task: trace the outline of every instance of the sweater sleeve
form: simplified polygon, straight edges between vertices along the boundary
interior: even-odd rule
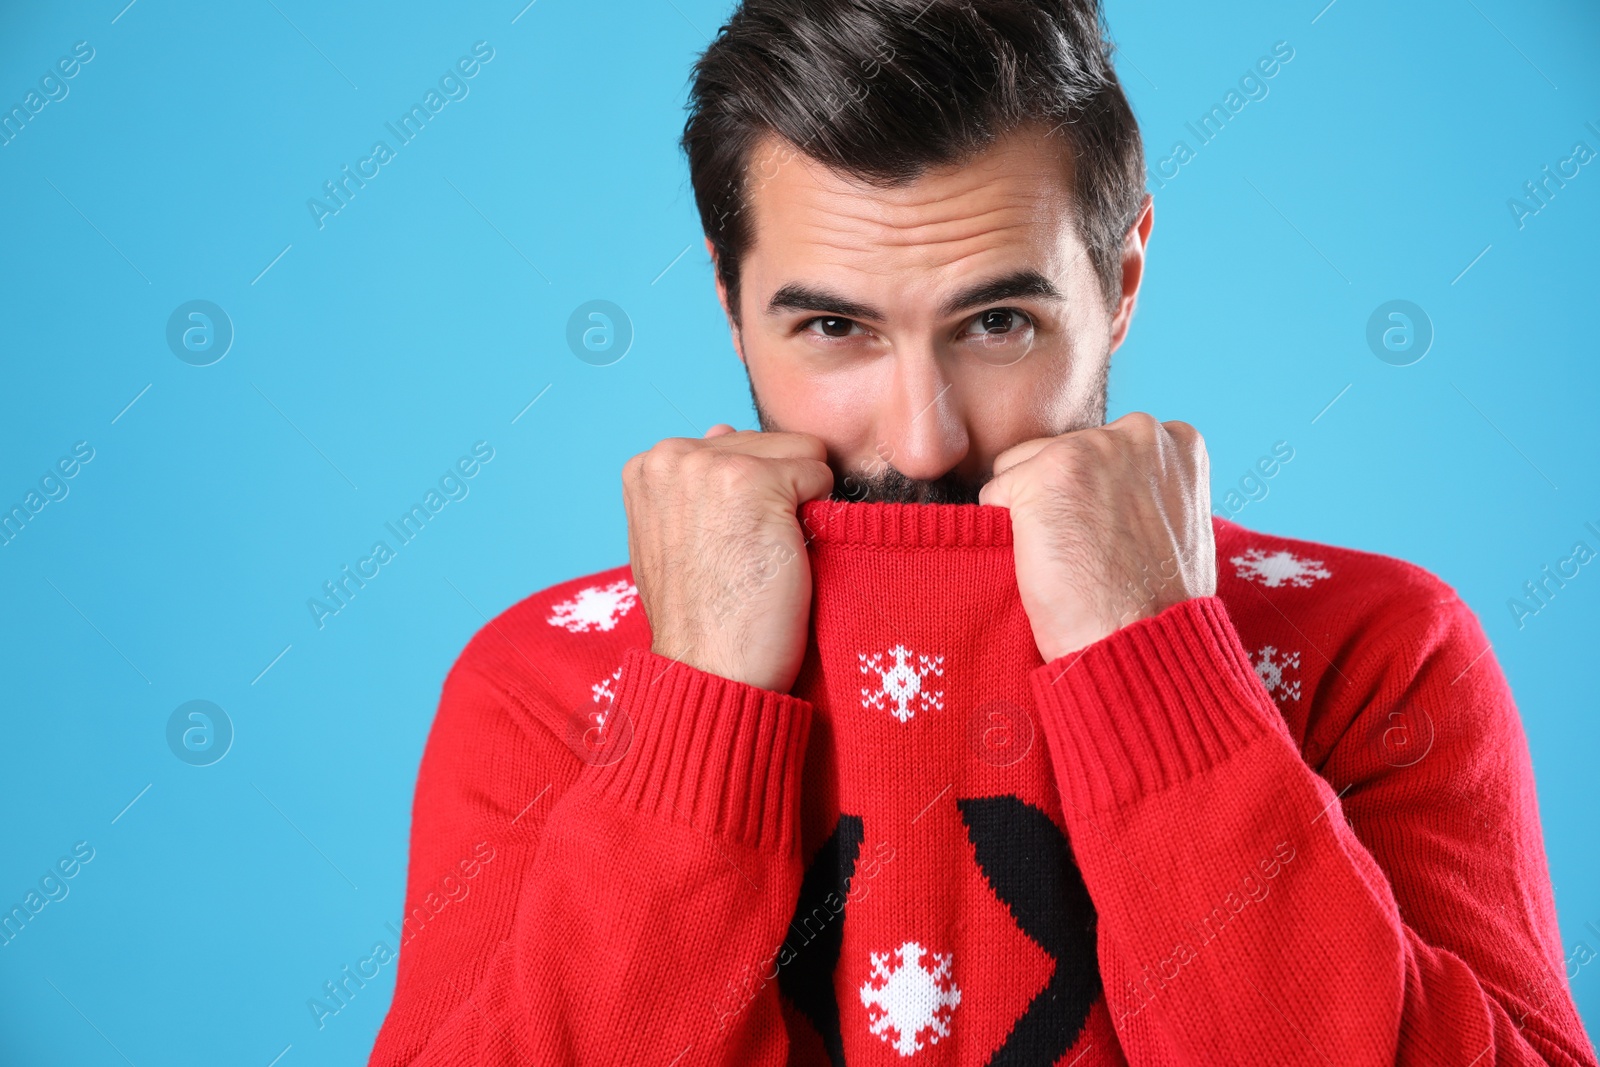
[[[780,1065],[788,1054],[775,983],[736,985],[765,962],[783,940],[799,889],[798,788],[812,710],[807,701],[715,676],[637,647],[625,651],[601,747],[570,746],[550,725],[564,718],[557,709],[531,707],[471,670],[452,671],[423,758],[414,808],[406,930],[394,1000],[371,1057],[371,1067],[662,1062]],[[439,893],[440,870],[450,871],[457,853],[471,857],[482,841],[492,857],[478,872],[455,902]],[[413,930],[409,918],[421,914],[426,924]],[[429,896],[447,905],[434,913]]]
[[[1381,635],[1368,651],[1342,651],[1329,683],[1338,687],[1335,733],[1317,771],[1305,762],[1217,596],[1191,599],[1036,669],[1032,681],[1076,857],[1099,916],[1098,942],[1108,1004],[1129,1062],[1369,1065],[1597,1064],[1568,989],[1525,736],[1509,690],[1473,613],[1452,594]]]

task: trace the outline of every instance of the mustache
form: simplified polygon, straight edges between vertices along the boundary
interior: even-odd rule
[[[969,504],[978,504],[980,491],[990,476],[971,479],[949,472],[935,479],[913,479],[891,465],[885,465],[883,470],[871,477],[860,472],[845,473],[835,470],[835,483],[829,499],[842,502],[873,503]]]

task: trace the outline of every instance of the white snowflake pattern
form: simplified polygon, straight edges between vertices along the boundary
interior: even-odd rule
[[[593,712],[591,718],[596,727],[603,729],[615,699],[614,684],[620,681],[623,668],[620,664],[612,674],[591,686],[594,702],[600,706],[600,710]]]
[[[1245,551],[1244,555],[1231,557],[1238,577],[1272,588],[1289,584],[1299,587],[1309,587],[1317,580],[1331,577],[1331,572],[1327,570],[1322,561],[1300,558],[1285,550],[1280,549],[1269,554],[1258,548],[1252,548]]]
[[[943,709],[943,691],[928,689],[923,680],[930,674],[942,677],[944,656],[915,654],[903,645],[897,644],[886,653],[895,660],[890,667],[884,667],[884,653],[858,653],[860,672],[878,676],[878,688],[874,690],[863,687],[861,691],[863,708],[880,708],[889,703],[891,713],[903,724],[916,713],[911,704],[916,700],[921,710]],[[913,655],[917,658],[915,667],[910,661]]]
[[[1267,645],[1252,655],[1253,667],[1271,696],[1278,700],[1299,701],[1301,694],[1301,683],[1299,679],[1289,680],[1285,675],[1287,671],[1298,671],[1301,655],[1299,651],[1282,653],[1282,658],[1278,659],[1279,651],[1275,646]]]
[[[926,1047],[920,1038],[926,1035],[930,1045],[949,1035],[949,1022],[954,1009],[961,1001],[961,992],[951,978],[951,954],[928,953],[918,942],[907,941],[892,953],[870,953],[873,974],[859,989],[860,1000],[868,1010],[870,1032],[891,1044],[901,1056],[909,1056]],[[926,954],[934,963],[931,969],[925,968],[921,960]],[[897,955],[900,961],[897,966],[890,961]]]
[[[604,586],[592,586],[582,589],[572,598],[555,605],[547,621],[551,626],[562,626],[571,632],[585,632],[592,629],[611,631],[619,619],[627,614],[637,603],[637,589],[630,581],[623,579]]]

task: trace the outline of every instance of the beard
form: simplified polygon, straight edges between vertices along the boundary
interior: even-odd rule
[[[884,463],[884,469],[874,477],[857,472],[840,477],[836,470],[834,488],[829,498],[837,501],[934,504],[978,504],[980,491],[989,478],[967,479],[950,472],[936,479],[914,479]]]
[[[978,504],[981,488],[993,477],[991,472],[975,478],[961,475],[952,470],[934,479],[913,479],[882,460],[870,464],[875,468],[883,468],[874,474],[867,474],[863,463],[860,470],[841,469],[831,456],[828,462],[834,473],[834,486],[830,496],[832,501],[869,503]],[[1100,362],[1100,368],[1084,406],[1068,425],[1042,436],[1058,436],[1075,430],[1104,425],[1107,411],[1109,358]],[[783,432],[762,404],[747,371],[747,382],[762,432]]]

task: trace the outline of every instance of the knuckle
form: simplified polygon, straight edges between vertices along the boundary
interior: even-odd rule
[[[1116,431],[1103,427],[1097,427],[1058,442],[1064,447],[1064,454],[1075,458],[1077,462],[1101,462],[1107,457],[1116,454],[1119,448],[1116,438]]]
[[[758,461],[743,454],[715,454],[709,456],[711,463],[709,470],[704,473],[710,483],[725,491],[735,490],[747,484],[755,472],[753,468],[760,466]]]
[[[1039,451],[1038,455],[1043,458],[1051,465],[1069,464],[1075,462],[1080,455],[1086,442],[1076,441],[1069,438],[1055,440],[1043,446]]]
[[[1080,478],[1084,471],[1096,465],[1099,442],[1092,439],[1076,440],[1067,439],[1053,442],[1040,450],[1039,458],[1043,461],[1042,466],[1054,480],[1075,481]]]
[[[636,488],[642,488],[650,482],[658,469],[660,457],[653,449],[633,455],[624,465],[623,472],[624,485]]]
[[[636,458],[638,478],[642,481],[650,481],[659,478],[672,464],[673,460],[668,451],[662,444],[658,444]]]
[[[1207,454],[1206,442],[1199,430],[1191,424],[1181,421],[1174,421],[1163,424],[1168,434],[1181,452],[1198,462],[1204,462]]]
[[[694,481],[706,478],[713,473],[718,464],[719,454],[715,450],[705,449],[688,452],[681,456],[674,465],[676,474],[681,480]]]
[[[1198,431],[1193,425],[1181,420],[1170,420],[1160,425],[1173,440],[1183,444],[1191,444],[1199,441],[1201,437]]]

